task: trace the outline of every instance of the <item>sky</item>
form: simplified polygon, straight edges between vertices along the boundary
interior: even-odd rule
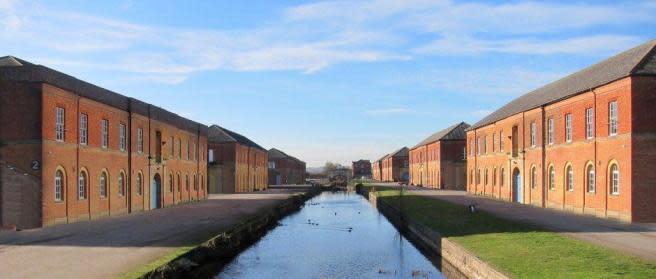
[[[203,124],[217,124],[247,136],[265,148],[276,147],[307,162],[308,167],[322,166],[327,160],[347,165],[358,159],[376,159],[403,146],[411,147],[434,132],[462,121],[472,124],[516,97],[634,46],[656,38],[656,1],[448,1],[444,0],[318,1],[278,1],[260,0],[238,1],[28,1],[0,0],[0,56],[11,55],[61,71],[110,90],[151,103]]]

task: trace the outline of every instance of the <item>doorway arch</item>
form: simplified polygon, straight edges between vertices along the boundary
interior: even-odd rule
[[[523,203],[523,196],[522,179],[521,174],[518,168],[513,169],[513,177],[512,181],[513,187],[513,201],[519,203]]]
[[[161,202],[161,178],[159,174],[155,174],[155,175],[152,182],[150,192],[150,201],[151,209],[161,208],[162,207]]]

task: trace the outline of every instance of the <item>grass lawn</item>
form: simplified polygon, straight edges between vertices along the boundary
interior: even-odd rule
[[[461,245],[482,259],[506,273],[516,278],[656,278],[656,263],[645,260],[572,238],[531,225],[496,217],[481,211],[471,215],[463,206],[452,204],[445,201],[405,193],[403,197],[403,211],[410,217],[436,230],[443,236]],[[399,201],[399,190],[376,187],[378,196],[385,202],[398,207]]]

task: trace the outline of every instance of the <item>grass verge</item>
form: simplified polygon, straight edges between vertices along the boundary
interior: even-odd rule
[[[459,244],[493,266],[515,278],[656,278],[656,263],[572,238],[532,225],[500,218],[484,212],[470,213],[462,206],[432,198],[405,193],[403,197],[403,211],[411,218],[437,231],[443,236]],[[398,208],[400,198],[398,190],[376,187],[377,195],[385,202]]]
[[[171,261],[193,249],[198,245],[188,245],[179,247],[165,255],[147,264],[141,266],[133,270],[119,275],[118,278],[125,279],[139,278],[149,272]]]

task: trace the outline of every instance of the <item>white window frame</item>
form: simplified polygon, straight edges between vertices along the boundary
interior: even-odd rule
[[[139,153],[143,153],[143,130],[142,128],[138,128],[137,131],[138,136],[137,141],[137,152]]]
[[[548,141],[549,145],[553,145],[555,141],[554,133],[555,129],[554,125],[555,123],[553,118],[549,118],[547,121],[548,123]]]
[[[618,131],[618,108],[617,101],[613,101],[609,103],[609,136],[613,136],[617,135]]]
[[[585,112],[586,122],[586,139],[590,139],[594,138],[594,113],[593,108],[587,108]]]
[[[100,176],[99,181],[99,194],[101,198],[105,198],[107,197],[108,181],[108,177],[107,173],[103,171]]]
[[[63,186],[64,180],[64,175],[62,171],[60,170],[56,170],[55,174],[54,185],[54,193],[55,197],[54,197],[56,202],[62,202],[63,200],[63,190],[64,184]]]
[[[119,148],[121,151],[125,151],[126,149],[126,137],[127,139],[126,130],[126,125],[122,123],[119,123]]]
[[[573,114],[569,113],[565,115],[565,136],[567,144],[572,142],[572,115]]]
[[[81,171],[79,174],[78,181],[78,199],[80,200],[84,200],[86,199],[86,195],[87,183],[88,179],[85,171]]]
[[[56,107],[55,128],[55,137],[56,141],[60,142],[64,142],[65,140],[65,109],[61,107]]]
[[[596,182],[595,169],[593,165],[589,165],[586,167],[587,185],[587,189],[588,193],[592,193],[596,192]]]
[[[534,189],[537,187],[537,169],[534,165],[531,169],[531,188]]]
[[[477,139],[477,155],[480,155],[481,153],[481,147],[482,149],[481,143],[482,145],[481,139],[479,136]]]
[[[101,147],[105,149],[108,148],[109,142],[109,120],[105,119],[102,119],[101,122]]]
[[[141,196],[143,192],[143,176],[141,172],[140,171],[137,175],[136,180],[137,191],[137,195],[139,195]]]
[[[616,164],[612,164],[610,168],[610,173],[611,195],[619,195],[620,191],[620,175],[619,166]],[[613,167],[615,167],[615,170],[613,170]]]
[[[119,173],[118,178],[118,192],[119,196],[124,196],[125,194],[125,176],[123,173]]]
[[[500,133],[499,143],[499,147],[500,151],[504,151],[504,141],[503,130],[501,130]]]
[[[79,140],[81,145],[87,145],[88,143],[88,115],[81,112],[80,117],[80,124],[79,122],[80,128],[80,138]]]
[[[496,150],[495,151],[496,143],[496,133],[493,133],[492,149],[493,154]]]
[[[556,176],[555,171],[555,167],[551,166],[549,168],[549,190],[555,190],[555,182]]]
[[[574,190],[574,171],[572,166],[570,165],[566,167],[566,183],[567,191],[573,192]]]
[[[531,122],[530,127],[531,138],[530,139],[531,143],[531,147],[536,147],[537,143],[537,129],[536,122]]]

